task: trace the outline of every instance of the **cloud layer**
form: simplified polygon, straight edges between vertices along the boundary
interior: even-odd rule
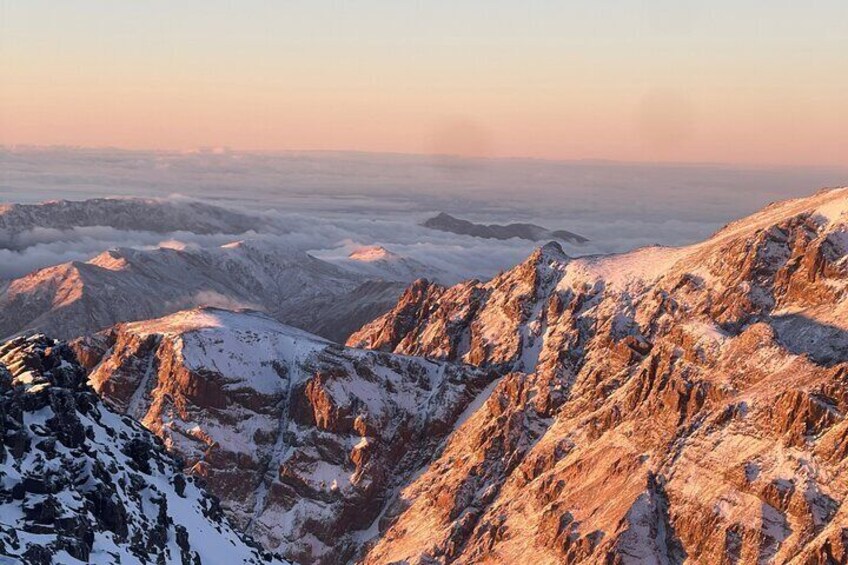
[[[238,239],[259,239],[313,253],[317,258],[340,259],[360,245],[380,245],[448,273],[448,282],[469,277],[487,278],[525,258],[536,244],[520,240],[498,241],[459,236],[421,227],[418,223],[441,210],[478,222],[530,221],[555,229],[567,229],[590,238],[588,245],[564,247],[571,255],[618,252],[649,244],[681,245],[702,239],[726,222],[750,212],[775,199],[808,194],[820,186],[848,184],[847,171],[824,169],[750,169],[709,166],[655,166],[597,162],[555,162],[516,160],[468,160],[411,156],[319,153],[251,154],[185,154],[96,150],[5,150],[0,150],[4,170],[0,198],[8,202],[107,196],[157,197],[170,203],[199,200],[258,217],[257,229],[236,235],[214,234],[201,235],[187,231],[160,233],[95,226],[59,230],[44,226],[14,234],[14,244],[0,233],[0,278],[15,277],[44,266],[71,260],[86,260],[111,247],[216,246]]]

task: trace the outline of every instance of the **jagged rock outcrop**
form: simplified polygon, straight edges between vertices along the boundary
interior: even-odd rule
[[[517,267],[485,283],[475,280],[446,288],[423,279],[417,281],[406,290],[393,310],[352,335],[348,341],[348,345],[442,359],[461,360],[475,365],[532,370],[543,329],[544,297],[554,288],[561,277],[568,258],[557,243],[552,242],[534,252],[529,259]]]
[[[524,263],[486,283],[473,281],[447,288],[420,280],[410,287],[393,310],[352,335],[349,345],[474,364],[503,374],[482,405],[450,435],[443,451],[392,503],[381,522],[380,536],[360,555],[363,563],[782,563],[815,564],[848,562],[848,420],[848,188],[776,204],[727,226],[701,244],[676,249],[648,248],[617,256],[570,259],[552,244],[539,250]]]
[[[90,369],[91,384],[112,407],[137,419],[159,436],[171,452],[181,455],[189,473],[202,476],[235,522],[270,548],[299,563],[343,563],[354,557],[362,544],[377,534],[380,516],[395,492],[437,453],[463,411],[494,378],[489,371],[371,351],[351,350],[279,323],[256,312],[232,312],[207,308],[178,313],[158,320],[119,325],[109,331],[76,341],[73,346]]]
[[[166,452],[158,439],[134,420],[109,410],[85,383],[86,375],[68,346],[41,336],[21,337],[0,345],[0,554],[0,561],[39,565],[79,563],[176,563],[188,564],[283,563],[234,530],[224,516],[217,500],[206,493],[194,478],[183,476],[178,463]]]

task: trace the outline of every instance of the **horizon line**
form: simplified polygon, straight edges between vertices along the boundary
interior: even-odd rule
[[[645,161],[597,157],[554,158],[515,155],[504,156],[467,155],[443,153],[421,153],[383,150],[377,151],[354,149],[252,149],[234,148],[230,146],[200,146],[189,148],[137,148],[108,145],[33,144],[23,143],[0,143],[0,151],[8,152],[25,151],[107,151],[127,153],[142,153],[168,155],[250,155],[281,156],[289,154],[312,154],[402,157],[445,159],[464,161],[498,161],[503,162],[516,161],[565,164],[590,163],[615,165],[670,167],[693,167],[755,169],[831,169],[848,171],[848,163],[791,164],[768,162],[692,161]]]

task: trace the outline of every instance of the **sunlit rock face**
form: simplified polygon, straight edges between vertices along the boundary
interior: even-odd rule
[[[681,248],[645,248],[623,255],[571,259],[553,244],[540,249],[524,263],[486,283],[473,281],[447,288],[421,280],[409,288],[392,311],[354,333],[348,345],[468,363],[497,370],[501,376],[485,400],[449,437],[443,451],[395,500],[382,518],[380,535],[361,555],[365,563],[522,563],[599,563],[838,563],[848,561],[848,421],[844,418],[848,407],[848,188],[769,206],[753,216],[731,223],[702,244]]]

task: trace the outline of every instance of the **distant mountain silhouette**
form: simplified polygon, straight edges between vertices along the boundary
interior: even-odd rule
[[[564,230],[553,230],[533,224],[525,223],[515,223],[506,225],[488,224],[476,224],[469,221],[457,218],[443,212],[423,222],[423,226],[436,230],[482,238],[503,240],[517,238],[533,241],[538,241],[550,239],[557,239],[573,243],[586,243],[588,239],[575,233]]]

